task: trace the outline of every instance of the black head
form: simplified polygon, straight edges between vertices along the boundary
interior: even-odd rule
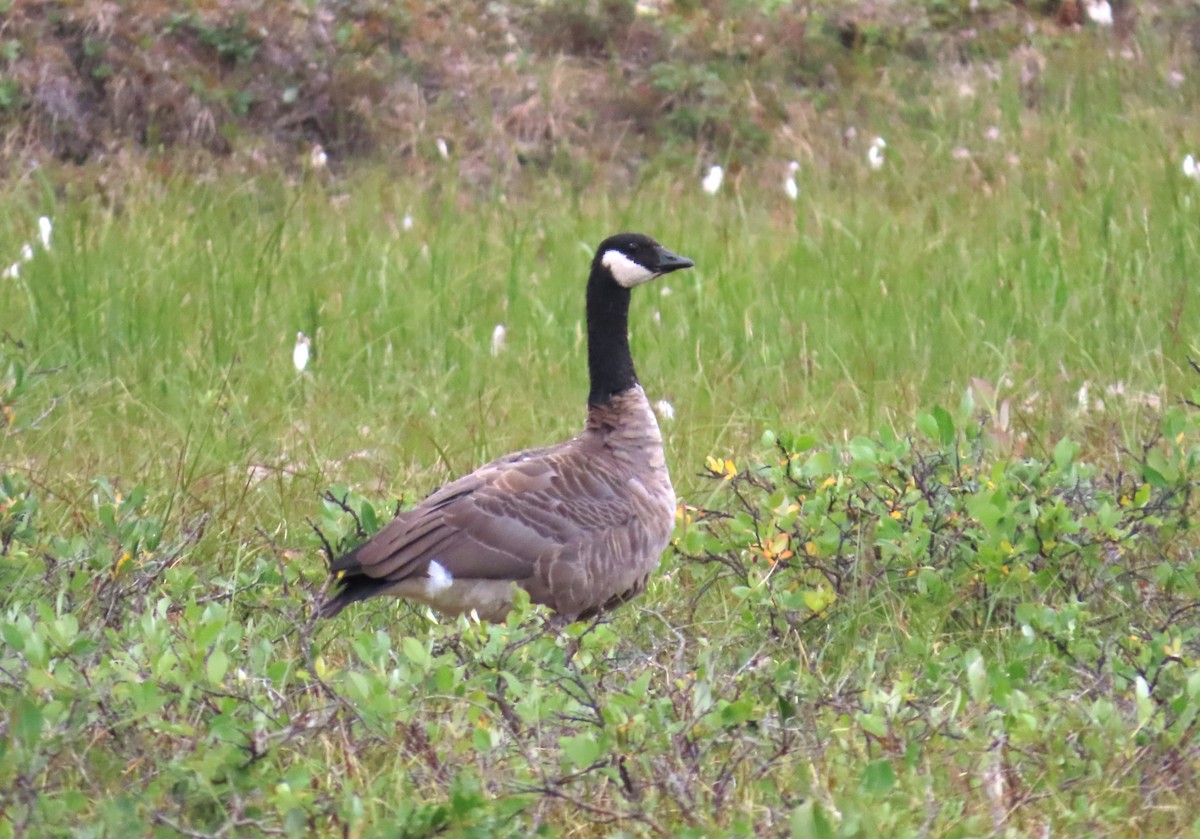
[[[634,233],[622,233],[607,238],[599,246],[592,267],[593,272],[604,270],[620,287],[631,288],[672,271],[693,267],[693,261],[670,251],[648,236]]]

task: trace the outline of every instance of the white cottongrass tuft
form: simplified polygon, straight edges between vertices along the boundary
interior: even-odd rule
[[[867,155],[868,164],[872,170],[878,171],[884,166],[884,150],[887,145],[886,141],[881,137],[876,136],[868,150]]]
[[[405,214],[402,220],[402,229],[406,231],[410,230],[414,227],[414,222],[413,218],[411,214]]]
[[[1099,26],[1106,27],[1111,27],[1113,24],[1113,12],[1110,3],[1105,0],[1085,0],[1085,10],[1088,17],[1091,21]]]
[[[723,181],[724,171],[720,165],[713,165],[708,172],[702,181],[702,188],[707,194],[714,195],[720,190]]]
[[[788,166],[788,172],[783,181],[783,188],[788,198],[793,201],[798,200],[799,190],[796,177],[800,167],[798,161],[792,160]]]
[[[1192,154],[1188,154],[1183,160],[1182,169],[1184,175],[1190,179],[1200,182],[1200,166]]]
[[[1077,408],[1080,413],[1087,413],[1093,407],[1091,402],[1089,388],[1090,384],[1086,379],[1080,387],[1076,394]]]
[[[667,400],[657,400],[652,406],[657,415],[665,422],[672,421],[675,419],[676,413],[672,405]]]
[[[12,263],[0,273],[0,278],[7,279],[16,279],[20,277],[21,264],[32,261],[35,254],[34,244],[30,241],[22,244],[19,255],[19,260]],[[50,217],[40,216],[37,221],[38,229],[37,242],[41,244],[42,249],[48,252],[51,248],[51,239],[53,227]]]
[[[497,356],[504,350],[506,339],[506,327],[502,324],[498,324],[494,327],[491,339],[491,356]]]
[[[302,332],[297,332],[296,340],[293,351],[293,364],[298,372],[304,372],[309,362],[311,339]]]
[[[448,160],[450,156],[447,144],[444,138],[438,137],[436,140],[436,145],[438,152],[442,159]]]
[[[326,168],[328,158],[326,153],[321,144],[317,143],[312,146],[310,153],[310,164],[313,170],[319,171]]]

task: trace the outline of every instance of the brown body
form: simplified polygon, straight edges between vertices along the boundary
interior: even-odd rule
[[[392,594],[429,605],[439,612],[452,615],[475,611],[484,619],[499,620],[510,610],[514,583],[528,591],[532,602],[543,604],[571,619],[589,616],[640,594],[668,542],[674,526],[675,503],[657,422],[641,387],[636,385],[601,407],[590,407],[585,431],[554,447],[511,454],[439,489],[416,508],[402,513],[369,541],[337,562],[333,570],[349,572],[366,585],[351,586],[327,603],[322,612],[330,617],[353,601],[377,594]],[[430,563],[436,561],[450,577],[449,585],[438,573],[430,574]]]

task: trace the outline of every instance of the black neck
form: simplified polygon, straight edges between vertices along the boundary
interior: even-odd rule
[[[628,342],[628,313],[631,290],[618,285],[604,268],[594,264],[589,280],[587,291],[587,307],[588,357],[591,388],[588,401],[590,405],[605,405],[615,395],[638,384]]]

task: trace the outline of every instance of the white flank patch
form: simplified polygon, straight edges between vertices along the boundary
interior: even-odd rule
[[[630,259],[621,252],[614,250],[608,250],[601,259],[602,263],[612,274],[617,283],[626,288],[631,288],[654,278],[656,274]]]
[[[427,573],[428,577],[426,584],[426,592],[431,595],[450,588],[453,582],[453,578],[449,571],[440,563],[435,560],[430,562]]]

